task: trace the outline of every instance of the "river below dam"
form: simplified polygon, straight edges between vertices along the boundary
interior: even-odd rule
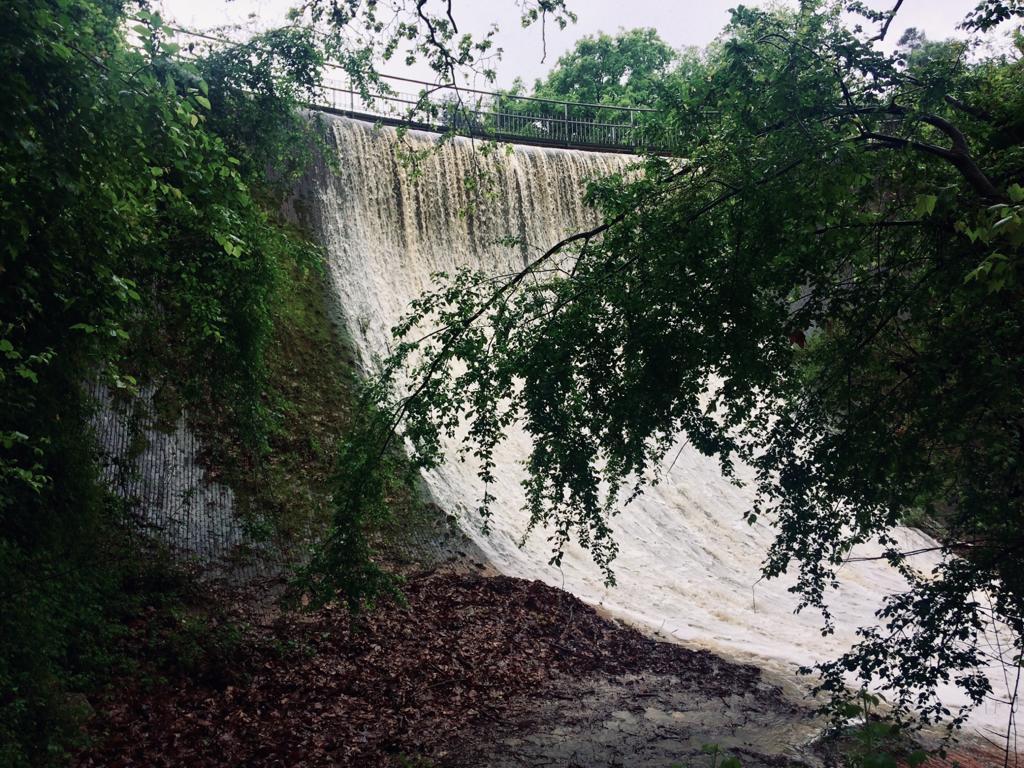
[[[742,516],[750,504],[750,492],[724,480],[715,461],[680,443],[660,484],[649,489],[611,521],[620,552],[613,565],[618,585],[606,588],[601,571],[582,548],[570,544],[559,568],[550,565],[551,543],[542,529],[521,541],[529,518],[523,509],[522,462],[529,449],[528,435],[512,430],[496,455],[496,480],[489,492],[497,497],[487,535],[475,510],[483,490],[471,463],[461,463],[449,445],[449,461],[423,478],[433,500],[449,513],[499,573],[563,588],[591,605],[660,637],[758,666],[779,679],[795,683],[797,667],[837,656],[855,641],[855,628],[872,623],[883,596],[906,586],[901,576],[884,561],[851,562],[840,570],[840,586],[828,598],[837,625],[834,634],[822,635],[822,618],[813,610],[794,615],[796,600],[785,578],[763,582],[759,570],[774,534],[765,524],[748,525]],[[327,128],[341,158],[337,168],[322,167],[305,182],[299,206],[303,220],[326,248],[331,300],[367,374],[392,343],[390,331],[418,295],[435,285],[433,274],[466,265],[498,274],[519,270],[531,253],[526,247],[503,245],[509,236],[543,249],[597,221],[581,199],[588,179],[625,168],[633,160],[627,156],[526,147],[484,154],[469,140],[457,139],[424,154],[414,174],[408,162],[409,153],[432,149],[437,137],[412,131],[405,134],[342,117],[325,117]],[[996,734],[1006,728],[1007,709],[994,703],[972,713],[972,726]],[[927,549],[935,543],[919,532],[907,529],[897,532],[908,550]],[[485,193],[476,198],[464,181],[482,174],[488,181]],[[926,573],[936,561],[927,553],[912,563]],[[953,688],[946,692],[947,705],[954,708],[962,699]],[[993,676],[996,695],[1006,694],[1001,677]]]

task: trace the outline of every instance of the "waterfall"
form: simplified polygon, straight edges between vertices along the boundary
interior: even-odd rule
[[[473,466],[454,459],[424,477],[435,502],[459,519],[461,527],[502,573],[559,586],[611,614],[663,636],[759,665],[790,678],[797,667],[837,656],[854,642],[856,627],[872,623],[883,596],[907,585],[885,561],[851,563],[840,569],[841,585],[829,598],[838,631],[823,637],[821,616],[812,610],[794,615],[796,600],[786,579],[760,581],[760,566],[774,533],[764,524],[748,525],[742,517],[750,502],[749,492],[722,479],[716,462],[686,447],[670,452],[666,477],[611,520],[621,552],[613,564],[618,584],[608,589],[588,553],[575,545],[568,547],[560,569],[548,565],[552,547],[544,530],[537,530],[519,547],[529,516],[522,510],[521,463],[529,451],[526,435],[513,431],[497,453],[498,481],[491,490],[498,498],[487,536],[475,511],[482,489]],[[522,268],[528,251],[496,243],[509,235],[545,248],[597,220],[580,200],[587,179],[625,167],[629,157],[529,147],[482,155],[470,140],[457,139],[423,158],[414,174],[402,158],[409,152],[432,148],[435,137],[411,131],[403,137],[394,130],[344,118],[325,118],[340,153],[340,168],[315,172],[301,198],[303,217],[327,249],[330,287],[339,321],[350,334],[366,369],[389,347],[391,329],[414,298],[434,285],[431,274],[467,265],[503,274]],[[1006,708],[992,705],[973,714],[975,723],[1005,727]],[[935,543],[917,531],[898,531],[906,549],[928,548]],[[484,195],[475,200],[463,180],[482,171],[490,181]],[[913,561],[918,570],[929,572],[936,561],[926,554]],[[955,691],[948,690],[947,705],[960,701]]]

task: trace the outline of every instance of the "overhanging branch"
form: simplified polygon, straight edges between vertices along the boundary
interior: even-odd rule
[[[863,132],[860,138],[876,142],[880,146],[899,148],[908,148],[943,159],[957,168],[980,196],[988,200],[998,200],[1002,198],[1001,193],[980,167],[972,156],[965,136],[959,128],[947,119],[930,113],[912,114],[904,108],[894,105],[878,108],[877,113],[896,115],[902,117],[911,117],[934,127],[948,137],[952,144],[951,148],[942,147],[928,142],[889,135],[872,131]]]

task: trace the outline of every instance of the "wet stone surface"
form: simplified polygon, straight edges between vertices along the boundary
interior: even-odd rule
[[[803,745],[816,735],[816,725],[809,711],[785,701],[774,687],[759,683],[742,694],[721,695],[674,675],[642,674],[606,678],[596,676],[569,683],[545,700],[529,700],[517,703],[496,730],[509,734],[467,755],[458,765],[485,765],[499,768],[557,766],[596,768],[624,766],[647,768],[711,764],[705,746],[716,743],[723,752],[740,758],[745,768],[816,765],[817,761]]]

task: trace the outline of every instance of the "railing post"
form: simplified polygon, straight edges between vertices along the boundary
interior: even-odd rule
[[[568,103],[563,101],[564,126],[565,142],[567,147],[569,144],[569,118]]]

